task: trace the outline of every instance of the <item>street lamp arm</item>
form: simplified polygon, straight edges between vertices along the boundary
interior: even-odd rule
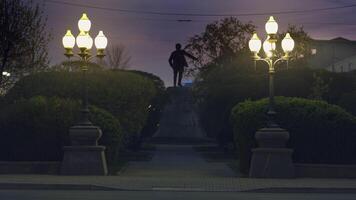
[[[282,57],[278,59],[273,62],[273,65],[275,65],[279,62],[283,61],[287,61],[289,59],[285,56]]]
[[[86,61],[89,61],[93,59],[94,58],[98,58],[102,59],[103,58],[98,55],[93,56],[95,55],[89,55],[91,56],[87,56]]]
[[[95,55],[80,55],[74,54],[69,57],[71,58],[73,57],[78,59],[78,61],[84,61],[86,62],[91,60],[95,57],[99,57],[99,58],[101,57],[97,55],[93,56]]]
[[[270,67],[272,62],[271,59],[267,58],[263,58],[259,57],[254,59],[256,60],[254,61],[262,61],[268,64],[269,68]]]
[[[81,56],[80,56],[76,54],[71,54],[73,55],[67,56],[71,61],[72,59],[70,58],[78,58],[76,59],[81,60]]]

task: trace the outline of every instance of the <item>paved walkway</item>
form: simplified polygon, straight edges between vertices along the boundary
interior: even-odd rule
[[[176,140],[180,140],[183,138],[188,142],[193,139],[198,145],[200,141],[206,141],[207,139],[199,124],[199,121],[194,106],[192,96],[189,89],[185,88],[170,88],[168,91],[170,95],[170,102],[166,107],[162,114],[160,125],[160,127],[156,134],[154,135],[153,140],[170,140],[170,144],[157,145],[157,148],[151,161],[147,162],[130,162],[128,168],[120,175],[123,177],[139,177],[172,178],[177,177],[184,178],[193,177],[197,178],[218,177],[234,177],[235,173],[224,163],[209,163],[205,161],[199,153],[195,152],[192,145],[181,145],[171,144]]]
[[[218,192],[230,192],[253,191],[260,190],[264,191],[301,192],[329,192],[341,191],[347,193],[351,192],[356,194],[356,181],[352,179],[313,179],[309,178],[287,179],[259,179],[228,177],[208,177],[204,178],[192,177],[132,177],[110,176],[63,176],[41,175],[0,175],[0,189],[59,189],[70,190],[68,189],[105,190],[110,190],[114,189],[121,190],[146,191],[192,191],[197,192],[201,191]]]
[[[195,109],[191,92],[188,88],[169,88],[168,91],[170,98],[170,102],[165,108],[162,114],[159,129],[153,138],[181,138],[200,139],[205,140],[205,134],[201,128]]]
[[[120,175],[123,177],[146,177],[165,178],[169,177],[176,178],[176,177],[183,178],[188,178],[195,177],[193,178],[222,177],[235,177],[235,172],[224,163],[220,163],[206,162],[201,156],[201,155],[194,151],[191,145],[159,145],[152,160],[148,162],[130,162],[128,168]]]

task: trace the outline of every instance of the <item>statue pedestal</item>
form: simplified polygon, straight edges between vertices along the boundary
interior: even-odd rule
[[[294,178],[294,166],[292,160],[292,156],[293,150],[284,147],[289,138],[289,133],[285,130],[278,127],[274,127],[272,128],[264,128],[257,131],[255,137],[258,143],[259,147],[252,150],[252,156],[249,176],[252,178]]]
[[[66,146],[63,148],[64,152],[64,155],[61,168],[61,174],[66,175],[107,175],[107,166],[105,156],[105,146],[97,146],[97,140],[101,137],[102,133],[99,127],[94,126],[90,125],[71,126],[69,133],[72,146]]]

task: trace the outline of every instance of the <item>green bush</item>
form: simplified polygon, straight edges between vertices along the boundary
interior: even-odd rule
[[[124,137],[122,129],[119,120],[107,111],[94,106],[90,106],[90,119],[91,121],[94,125],[99,126],[102,131],[103,135],[102,136],[99,140],[99,145],[102,145],[106,147],[106,158],[109,163],[114,163],[118,160],[120,151],[123,147],[123,141]]]
[[[341,106],[341,107],[345,109],[349,112],[356,116],[356,91],[351,91],[353,92],[346,93],[342,95],[341,96],[337,104]]]
[[[276,97],[276,108],[277,112],[276,121],[284,128],[290,132],[290,139],[287,146],[294,149],[293,158],[294,162],[301,163],[352,164],[356,164],[356,148],[355,144],[356,140],[356,118],[338,106],[329,104],[323,101],[311,100],[299,98],[281,97]],[[231,121],[234,127],[234,139],[237,144],[240,162],[240,169],[247,174],[249,168],[251,153],[251,149],[256,147],[254,135],[257,130],[266,126],[267,117],[266,115],[268,100],[263,99],[256,101],[246,101],[238,104],[233,108],[232,113]]]
[[[0,131],[1,135],[0,146],[0,159],[8,161],[57,161],[62,159],[63,154],[62,147],[70,144],[68,133],[69,128],[78,121],[80,113],[80,102],[69,99],[63,99],[55,97],[48,98],[40,96],[36,96],[27,100],[23,99],[11,104],[4,104],[1,109],[0,116]],[[90,118],[93,124],[100,126],[103,132],[103,136],[98,143],[107,147],[106,154],[109,162],[114,162],[117,157],[118,150],[122,145],[122,133],[118,120],[109,113],[97,107],[91,106],[91,113]]]
[[[232,128],[229,119],[232,107],[238,103],[247,100],[256,100],[268,96],[268,75],[267,68],[264,63],[259,63],[256,72],[251,66],[251,70],[242,70],[240,67],[246,63],[236,63],[232,66],[212,66],[200,72],[197,80],[194,85],[194,91],[199,107],[199,113],[203,127],[210,137],[215,137],[223,144],[228,143],[232,141]],[[275,76],[275,94],[279,96],[298,97],[306,98],[315,97],[315,93],[320,93],[322,99],[333,104],[337,104],[342,94],[356,90],[356,77],[355,73],[334,73],[323,70],[318,70],[300,67],[291,68],[287,70],[281,69],[286,65],[281,65],[277,67],[277,72]],[[321,80],[326,85],[320,85]],[[325,91],[317,91],[321,88]]]
[[[133,70],[129,71],[143,76],[148,78],[152,80],[156,86],[158,93],[152,100],[147,110],[148,110],[148,116],[145,125],[142,130],[141,133],[141,138],[147,138],[153,136],[154,134],[158,129],[158,127],[162,112],[168,100],[168,96],[166,91],[165,89],[164,82],[158,77],[152,74],[146,72]]]
[[[95,73],[88,73],[89,103],[98,107],[106,110],[116,117],[121,123],[126,143],[130,143],[140,137],[140,132],[146,123],[149,112],[147,108],[151,105],[155,97],[160,94],[161,88],[158,88],[156,83],[150,78],[133,72],[125,71],[99,71]],[[82,95],[82,74],[74,72],[47,72],[45,73],[40,73],[25,77],[16,83],[16,84],[8,93],[5,98],[7,102],[11,103],[23,98],[27,99],[39,95],[49,97],[57,96],[62,98],[81,99]]]

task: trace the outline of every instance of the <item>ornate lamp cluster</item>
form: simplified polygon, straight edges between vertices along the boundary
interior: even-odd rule
[[[91,58],[90,50],[92,49],[93,43],[95,43],[96,49],[97,49],[97,53],[96,57],[100,58],[101,59],[105,56],[104,51],[107,46],[108,41],[103,32],[104,31],[99,31],[98,35],[95,37],[95,41],[93,42],[93,40],[89,33],[91,26],[91,22],[85,12],[84,14],[83,12],[82,16],[78,22],[78,27],[80,31],[76,39],[71,32],[71,30],[68,30],[62,40],[62,43],[65,49],[65,51],[64,55],[68,57],[69,58],[73,56],[74,56],[73,49],[76,43],[80,51],[78,54],[85,61]]]
[[[263,47],[261,41],[257,34],[255,32],[249,42],[249,46],[250,50],[254,53],[254,59],[256,60],[260,60],[269,61],[268,64],[270,64],[270,61],[274,61],[274,64],[279,61],[282,60],[288,60],[289,58],[289,53],[293,51],[295,44],[294,40],[292,38],[289,33],[287,33],[282,41],[281,45],[285,55],[280,58],[276,59],[276,47],[277,37],[276,37],[278,30],[278,25],[273,16],[271,16],[267,22],[265,26],[265,29],[267,33],[267,37],[265,41],[263,43]],[[258,55],[260,51],[260,50],[262,46],[266,56],[267,57],[263,58],[262,58]]]

